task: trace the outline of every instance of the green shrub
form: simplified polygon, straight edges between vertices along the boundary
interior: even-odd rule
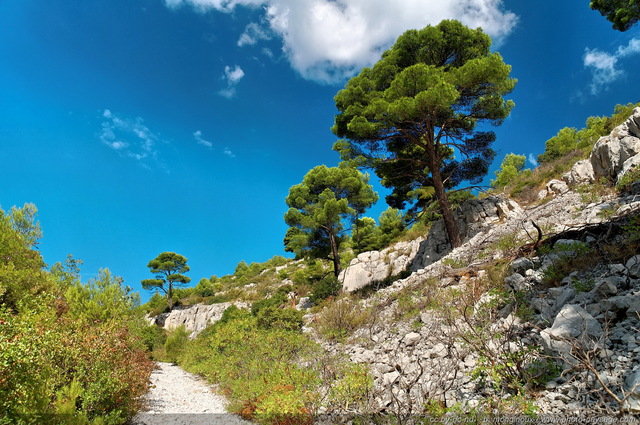
[[[255,317],[261,309],[269,307],[279,307],[289,302],[288,301],[287,294],[292,291],[292,287],[289,285],[284,285],[276,290],[275,294],[269,298],[262,300],[260,300],[252,304],[251,312]]]
[[[166,298],[156,291],[151,297],[147,303],[142,306],[149,316],[153,317],[158,315],[169,311],[168,303]]]
[[[616,190],[621,193],[625,193],[631,190],[632,186],[640,180],[640,167],[636,167],[626,172],[618,182],[616,186]]]
[[[491,186],[495,188],[500,188],[512,183],[524,169],[526,162],[526,157],[523,155],[518,155],[511,153],[506,155],[501,165],[501,168],[495,172],[496,179],[491,181]]]
[[[143,326],[142,310],[137,307],[137,299],[118,277],[112,276],[105,268],[85,286],[79,282],[79,260],[68,259],[65,265],[58,263],[46,272],[40,253],[33,249],[40,227],[33,222],[34,207],[8,217],[0,209],[0,424],[39,423],[82,424],[88,423],[123,424],[138,409],[140,396],[146,392],[152,364],[145,353],[143,341],[135,335]]]
[[[332,296],[337,296],[342,286],[336,277],[332,274],[325,277],[315,284],[313,288],[313,291],[310,297],[310,301],[315,304],[319,303],[319,302]]]
[[[166,360],[173,363],[177,363],[180,356],[183,352],[188,341],[189,335],[184,326],[181,326],[171,331],[167,336],[164,344]]]
[[[276,326],[265,328],[259,326],[258,318],[232,310],[228,321],[209,328],[193,341],[189,342],[182,358],[183,366],[192,372],[201,373],[210,380],[221,385],[231,401],[231,410],[241,414],[246,418],[255,418],[268,423],[277,418],[278,413],[289,415],[305,415],[311,410],[309,405],[318,401],[313,391],[317,382],[317,374],[308,368],[297,366],[305,360],[313,359],[318,351],[318,346],[299,332]],[[259,314],[266,314],[263,309]]]
[[[291,308],[279,308],[272,306],[260,309],[257,315],[257,323],[260,328],[264,329],[277,328],[294,331],[302,329],[303,322],[302,318],[303,314],[302,312]]]
[[[367,403],[373,387],[373,376],[366,366],[362,364],[349,364],[342,371],[341,376],[332,387],[329,395],[330,403],[337,406],[341,411],[349,411],[349,408],[358,407],[363,411],[366,411]]]
[[[353,301],[347,298],[336,300],[329,299],[325,302],[322,311],[316,315],[316,319],[312,325],[321,335],[330,340],[342,341],[349,336],[355,331],[368,323],[372,320],[371,311],[367,309],[363,310]]]
[[[148,352],[152,352],[157,349],[164,346],[166,339],[166,335],[164,329],[156,325],[150,325],[146,326],[140,326],[136,333],[144,347]]]

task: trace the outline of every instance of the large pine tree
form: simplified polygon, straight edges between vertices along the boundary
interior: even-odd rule
[[[386,200],[392,207],[403,208],[407,202],[414,203],[418,208],[425,205],[435,196],[440,206],[451,245],[455,247],[462,243],[448,199],[447,190],[457,186],[463,181],[477,182],[486,174],[495,154],[490,147],[495,138],[494,132],[478,130],[478,124],[485,122],[498,125],[508,116],[514,104],[502,98],[513,90],[516,80],[510,77],[511,67],[505,64],[501,56],[490,51],[491,38],[480,29],[472,30],[455,20],[446,20],[435,26],[405,32],[372,68],[365,68],[334,97],[338,111],[332,131],[342,139],[333,147],[340,152],[343,159],[361,166],[373,168],[386,187],[392,188],[392,193]]]

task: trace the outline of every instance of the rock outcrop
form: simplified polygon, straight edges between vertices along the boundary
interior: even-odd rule
[[[352,260],[349,266],[340,274],[339,279],[342,284],[343,290],[347,292],[352,292],[367,286],[375,282],[381,282],[390,277],[398,275],[408,269],[418,253],[421,244],[424,238],[419,238],[409,242],[403,242],[397,243],[381,251],[372,251],[362,253]]]
[[[342,273],[339,278],[342,283],[344,291],[351,292],[400,274],[406,271],[418,271],[437,261],[451,250],[443,221],[439,220],[433,224],[426,238],[421,238],[408,242],[400,242],[379,252],[375,251],[367,252],[358,255]],[[473,199],[466,202],[455,212],[455,217],[462,239],[470,239],[488,226],[507,219],[520,217],[523,212],[522,208],[513,200],[493,196],[485,199]]]
[[[600,138],[596,143],[588,160],[578,161],[562,179],[570,185],[591,183],[602,178],[616,182],[627,172],[640,164],[640,108],[635,108],[632,115],[622,124],[614,129],[609,135]]]
[[[229,306],[234,305],[240,308],[246,308],[249,306],[244,303],[234,303],[226,302],[223,303],[207,305],[203,304],[198,304],[187,306],[177,306],[171,312],[162,314],[150,319],[152,323],[162,327],[167,330],[171,330],[183,326],[190,334],[190,338],[194,338],[209,325],[219,320],[224,312]]]

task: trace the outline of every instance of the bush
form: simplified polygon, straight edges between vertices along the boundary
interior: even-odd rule
[[[313,322],[313,326],[321,335],[330,340],[342,341],[359,328],[370,322],[371,318],[371,314],[370,310],[361,310],[357,304],[348,298],[344,298],[337,300],[327,300],[322,311],[316,316],[316,320]]]
[[[315,304],[317,304],[321,301],[330,297],[338,295],[338,294],[342,287],[340,283],[334,275],[330,275],[325,277],[315,284],[313,288],[313,291],[310,297],[310,301]]]
[[[640,179],[640,167],[635,167],[624,174],[619,180],[616,186],[616,190],[621,193],[625,193],[631,191],[633,187]]]
[[[168,303],[166,298],[157,292],[155,292],[149,300],[148,302],[143,305],[144,310],[146,311],[149,316],[153,317],[169,311]]]
[[[303,314],[302,312],[291,308],[282,309],[270,306],[260,310],[257,315],[257,323],[259,327],[264,329],[277,328],[294,331],[302,329],[303,322],[302,318]]]
[[[123,424],[139,408],[139,397],[146,392],[152,365],[144,350],[144,342],[132,333],[141,329],[144,323],[141,310],[136,308],[137,298],[130,293],[130,289],[121,285],[122,280],[101,269],[97,278],[84,285],[79,282],[79,260],[68,259],[66,265],[56,264],[47,272],[39,252],[33,249],[40,227],[33,222],[35,206],[11,216],[6,216],[0,209],[0,424],[45,423],[78,424],[92,423]]]
[[[183,352],[188,341],[189,335],[184,326],[180,326],[172,331],[166,338],[164,345],[165,351],[166,361],[174,363],[177,363],[180,356]]]
[[[289,285],[285,285],[276,289],[276,293],[269,298],[255,302],[252,306],[251,312],[255,317],[261,309],[269,307],[278,307],[282,306],[288,302],[287,294],[292,291],[292,287]]]
[[[139,338],[144,347],[148,352],[152,352],[164,346],[167,337],[166,336],[164,329],[156,325],[149,325],[147,326],[142,326],[137,330],[136,334]]]
[[[298,366],[305,359],[309,360],[315,358],[319,347],[299,332],[276,326],[264,328],[259,326],[259,319],[232,309],[225,324],[218,322],[189,343],[182,358],[184,367],[193,372],[202,374],[210,380],[221,385],[231,401],[230,410],[237,412],[247,419],[254,418],[264,423],[282,423],[283,415],[289,417],[308,416],[311,405],[317,401],[314,391],[318,375],[312,370]],[[259,314],[266,317],[270,309],[262,309]]]

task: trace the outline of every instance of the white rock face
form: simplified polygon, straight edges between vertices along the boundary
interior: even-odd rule
[[[522,208],[514,200],[495,197],[490,197],[485,199],[473,199],[464,203],[455,213],[457,223],[462,238],[468,240],[490,225],[501,222],[503,220],[522,216],[523,212]],[[439,260],[451,250],[443,221],[440,220],[433,224],[426,238],[420,245],[420,249],[415,259],[410,266],[410,270],[415,271],[420,270]]]
[[[343,285],[343,291],[352,292],[367,286],[375,282],[380,282],[391,276],[395,276],[406,270],[416,271],[422,269],[440,259],[451,249],[448,240],[443,221],[439,219],[431,228],[426,238],[419,238],[413,241],[397,243],[379,252],[375,251],[361,253],[341,274],[339,278]],[[491,197],[484,199],[473,199],[464,203],[455,213],[457,223],[461,234],[463,238],[471,238],[488,225],[499,222],[504,219],[521,216],[523,212],[522,208],[513,200],[496,197]]]
[[[570,171],[563,175],[562,179],[570,186],[574,185],[585,184],[591,183],[595,181],[593,166],[590,159],[581,160],[576,162]]]
[[[419,238],[413,241],[397,243],[381,251],[372,251],[362,253],[352,260],[349,266],[341,272],[339,279],[343,284],[343,290],[347,292],[352,292],[367,286],[374,282],[380,282],[390,276],[394,276],[407,269],[409,265],[415,257],[424,238]]]
[[[169,313],[162,314],[156,318],[155,323],[168,330],[174,329],[184,325],[186,330],[192,333],[189,337],[193,338],[210,324],[217,322],[228,307],[234,304],[229,302],[224,303],[214,304],[209,305],[201,304],[197,304],[189,306],[177,306]],[[247,308],[247,304],[243,303],[235,303],[238,308]]]
[[[578,161],[569,172],[563,176],[563,180],[569,185],[588,184],[603,178],[615,181],[619,179],[624,173],[640,164],[640,108],[635,108],[632,115],[624,123],[617,127],[607,136],[601,137],[594,146],[589,159]]]

